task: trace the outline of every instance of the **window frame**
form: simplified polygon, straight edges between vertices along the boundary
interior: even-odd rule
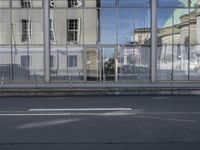
[[[21,27],[21,34],[22,32],[21,37],[21,42],[23,43],[30,42],[31,41],[32,31],[32,22],[31,18],[27,18],[29,19],[20,19]],[[22,28],[25,27],[26,27],[26,29]],[[26,38],[24,38],[25,35]],[[24,21],[26,22],[23,22]]]
[[[55,32],[54,19],[52,18],[50,18],[49,31],[50,29],[50,40],[51,44],[57,43],[56,42]]]
[[[31,56],[29,55],[21,55],[20,58],[20,63],[21,67],[25,68],[29,68],[31,65]],[[25,61],[25,65],[24,63]]]
[[[80,23],[81,19],[79,18],[77,19],[67,19],[67,42],[70,44],[76,44],[80,43]],[[77,21],[76,25],[75,22],[74,22],[73,27],[73,29],[70,29],[71,25],[70,27],[70,21],[75,21]],[[70,35],[72,32],[72,36]],[[76,27],[77,25],[77,29]]]
[[[76,8],[84,6],[83,5],[83,0],[69,0],[67,1],[68,3],[68,8]]]
[[[69,55],[67,56],[68,60],[67,67],[70,68],[77,68],[78,66],[78,56],[76,55]]]
[[[21,8],[32,8],[32,0],[20,0]]]

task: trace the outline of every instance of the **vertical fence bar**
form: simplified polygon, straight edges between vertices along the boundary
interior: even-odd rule
[[[11,63],[10,61],[11,65],[10,70],[10,75],[9,80],[14,80],[14,76],[12,75],[14,74],[13,71],[14,73],[13,68],[14,68],[13,65],[14,61],[13,60],[13,43],[12,36],[14,31],[13,30],[12,15],[12,2],[13,1],[9,0],[9,7],[10,19],[9,17],[10,21],[10,27],[9,31],[10,37],[10,49]]]
[[[157,78],[156,75],[157,77],[157,0],[151,0],[151,80],[152,82],[156,82]]]
[[[114,61],[115,65],[115,81],[117,84],[118,80],[118,57],[117,59],[118,54],[118,50],[119,46],[118,48],[119,40],[118,42],[119,38],[118,39],[119,31],[119,1],[116,1],[116,20],[115,18],[116,22],[116,45],[118,45],[114,47],[115,51],[114,54],[115,52],[115,63]]]
[[[44,81],[46,82],[50,82],[50,39],[49,34],[50,36],[49,26],[50,20],[49,22],[50,18],[50,11],[49,4],[50,0],[43,0],[43,20],[44,20],[43,24],[44,30],[43,28],[44,36]]]

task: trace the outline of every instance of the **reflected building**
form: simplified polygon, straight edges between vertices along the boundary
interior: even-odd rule
[[[37,76],[38,80],[42,80],[44,75],[43,54],[43,42],[44,44],[43,35],[43,17],[42,0],[31,1],[25,0],[13,0],[11,4],[10,1],[0,0],[0,5],[0,48],[0,76],[6,80],[33,80],[33,78]],[[12,6],[9,5],[12,4]],[[12,7],[12,9],[9,8]]]
[[[120,80],[139,80],[148,81],[150,78],[150,58],[149,60],[150,53],[149,49],[151,48],[149,46],[151,42],[150,40],[151,38],[151,29],[149,28],[138,28],[134,30],[133,34],[132,38],[133,37],[132,41],[128,42],[124,45],[120,45],[118,53],[121,56],[118,56],[119,60],[118,62],[121,62],[117,65],[119,65],[119,73],[118,75]]]
[[[93,77],[92,72],[96,71],[96,66],[90,63],[85,59],[89,58],[96,59],[97,54],[96,49],[92,48],[88,49],[84,51],[83,43],[93,43],[98,44],[99,26],[99,13],[96,9],[82,10],[84,4],[82,0],[78,0],[58,1],[54,0],[50,6],[50,31],[51,53],[51,80],[66,80],[79,81],[84,80],[84,75],[86,71]],[[98,2],[96,1],[90,1],[90,3],[85,3],[85,5],[89,5],[89,7],[94,7],[94,8],[98,6]],[[87,71],[86,69],[86,64],[87,62]],[[87,32],[87,34],[84,33]]]
[[[42,0],[13,0],[11,4],[12,11],[10,15],[9,14],[10,10],[4,9],[10,6],[8,1],[0,1],[1,6],[5,8],[1,10],[1,14],[0,29],[1,29],[0,44],[11,44],[0,49],[0,59],[1,71],[0,73],[3,78],[9,80],[36,80],[43,80],[44,72],[44,51],[43,47],[44,43],[43,34],[44,34],[43,21],[43,11]],[[83,17],[83,9],[81,9],[83,5],[83,0],[51,0],[49,5],[50,9],[50,22],[49,26],[50,34],[50,58],[51,76],[52,80],[83,80],[83,39],[89,43],[98,43],[98,11],[94,10],[84,10],[85,20]],[[97,55],[95,50],[90,50],[86,55],[93,58],[94,57],[89,55]],[[97,7],[98,4],[96,0],[87,4],[91,7]],[[91,30],[84,37],[84,30]],[[89,65],[90,70],[94,70],[94,65]],[[83,22],[88,22],[86,23],[83,27]]]
[[[157,14],[152,17],[152,0],[54,0],[0,0],[0,77],[8,82],[13,81],[44,81],[49,82],[47,75],[51,81],[70,82],[77,81],[120,82],[151,81],[153,75],[157,81],[177,81],[200,80],[200,5],[200,0],[153,0],[157,7]],[[157,66],[152,66],[152,56],[157,54]],[[157,19],[157,30],[154,30],[152,25],[153,17]],[[45,33],[49,33],[49,40],[45,40]],[[156,33],[151,32],[157,32],[157,41],[152,38]],[[152,69],[157,69],[157,73],[152,74]],[[46,59],[49,58],[49,63],[45,65]],[[152,49],[153,45],[158,47],[156,50]],[[48,18],[44,13],[49,11]],[[44,4],[48,4],[49,8],[44,7]],[[44,26],[47,21],[49,26]],[[50,73],[45,73],[48,69]],[[49,57],[46,57],[46,52]],[[49,48],[45,47],[47,44]]]
[[[199,72],[200,66],[199,62],[200,50],[200,35],[199,37],[200,29],[200,11],[199,7],[200,5],[200,1],[196,0],[192,0],[190,5],[196,6],[188,9],[176,8],[172,11],[172,15],[168,18],[164,24],[164,27],[158,29],[158,46],[159,44],[158,51],[158,76],[160,80],[186,80],[189,78],[192,80],[199,80]],[[186,2],[183,1],[184,5]]]

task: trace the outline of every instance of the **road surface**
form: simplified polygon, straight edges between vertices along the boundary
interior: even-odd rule
[[[72,97],[0,97],[0,150],[68,150],[142,150],[200,150],[200,96],[76,96]]]

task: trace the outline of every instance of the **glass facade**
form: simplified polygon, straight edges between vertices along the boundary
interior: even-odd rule
[[[162,0],[158,0],[158,23],[157,21],[158,28],[158,58],[157,62],[158,76],[158,80],[186,81],[191,80],[200,80],[199,59],[200,47],[199,43],[200,37],[199,33],[200,33],[200,0],[181,0],[177,1],[173,0],[168,1]]]
[[[49,76],[51,81],[76,81],[121,82],[151,82],[152,75],[156,76],[156,81],[185,81],[200,80],[200,34],[200,0],[101,0],[48,0],[49,10],[44,7],[45,0],[0,0],[0,77],[7,81],[32,81],[34,80],[45,81],[45,76]],[[156,46],[157,65],[152,66],[153,44]],[[152,1],[157,7],[157,14],[152,17]],[[45,36],[45,31],[49,31],[49,41],[45,42]],[[153,28],[156,28],[157,37],[153,37]],[[156,74],[151,74],[153,68],[156,68]],[[44,73],[48,66],[50,74]],[[49,58],[49,64],[44,63],[46,58]],[[152,21],[156,21],[156,26],[152,26]],[[49,11],[48,19],[44,14]],[[49,26],[45,26],[45,21],[49,22]],[[49,57],[44,56],[48,50]],[[49,45],[49,49],[46,49],[45,44]]]
[[[13,1],[5,0],[1,0],[0,3],[0,76],[6,80],[11,81],[29,81],[37,79],[38,80],[43,80],[44,73],[43,56],[43,15],[42,0],[11,0]]]

